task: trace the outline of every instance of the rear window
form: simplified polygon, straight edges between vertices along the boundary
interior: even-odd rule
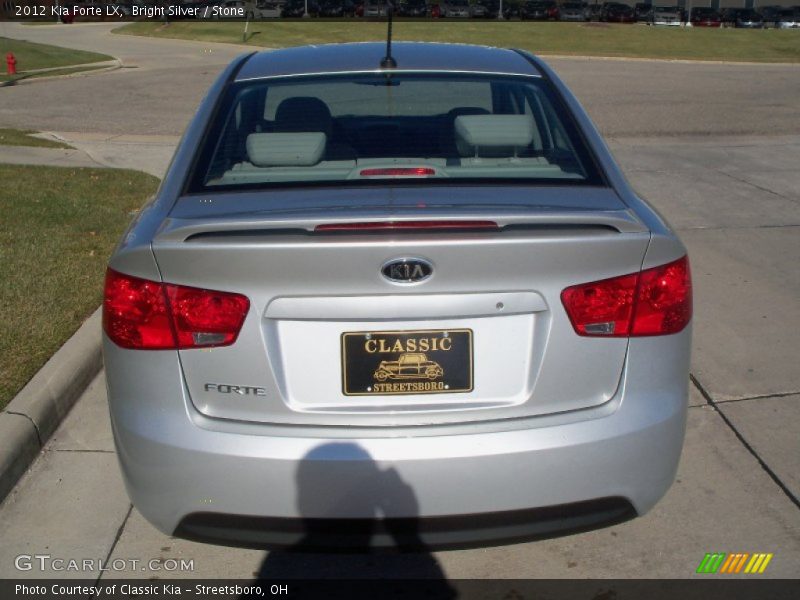
[[[389,77],[375,74],[254,80],[232,84],[223,99],[215,122],[211,124],[189,185],[190,193],[294,185],[321,185],[342,182],[357,184],[390,178],[397,182],[436,183],[505,180],[559,182],[565,184],[598,184],[602,180],[575,126],[546,81],[536,77],[481,76],[446,74],[393,74]]]

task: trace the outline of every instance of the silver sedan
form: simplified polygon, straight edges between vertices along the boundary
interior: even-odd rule
[[[687,251],[663,218],[631,190],[590,120],[573,95],[545,63],[524,51],[463,45],[396,43],[389,61],[378,43],[303,47],[240,56],[219,76],[189,126],[157,195],[126,232],[109,263],[104,300],[104,352],[114,436],[127,489],[136,507],[156,527],[169,534],[214,542],[272,546],[294,545],[313,528],[316,544],[393,545],[406,527],[420,543],[436,547],[523,539],[620,521],[649,511],[670,487],[676,472],[685,430],[692,299]],[[349,535],[358,523],[381,522],[364,536]]]

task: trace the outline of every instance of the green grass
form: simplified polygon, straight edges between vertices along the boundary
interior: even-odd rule
[[[660,27],[638,25],[613,25],[598,23],[465,22],[422,22],[400,21],[394,25],[394,40],[407,40],[472,43],[522,48],[541,54],[705,60],[773,62],[800,62],[800,36],[797,31]],[[385,40],[386,24],[378,22],[259,22],[250,24],[247,44],[253,46],[284,47],[314,43]],[[176,22],[168,25],[152,22],[138,22],[121,27],[114,32],[125,34],[222,42],[242,43],[243,23],[202,23]]]
[[[107,259],[132,215],[156,189],[159,180],[149,175],[127,170],[89,169],[0,165],[0,181],[14,182],[0,187],[0,341],[0,408],[4,407],[35,373],[101,303],[104,271]]]
[[[13,52],[18,61],[16,66],[19,76],[7,76],[4,64],[0,74],[0,81],[14,80],[27,77],[25,71],[49,68],[70,67],[74,65],[113,60],[113,57],[107,55],[18,40],[0,37],[0,56],[4,61],[7,52]],[[38,74],[36,76],[59,74],[53,72]]]
[[[64,143],[46,139],[37,138],[30,135],[37,132],[29,130],[21,130],[4,128],[0,128],[0,146],[23,146],[53,148],[70,148],[72,147]]]

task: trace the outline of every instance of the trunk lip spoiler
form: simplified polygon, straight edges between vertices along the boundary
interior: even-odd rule
[[[339,211],[333,216],[330,210],[298,213],[290,211],[281,211],[267,214],[261,213],[204,219],[200,218],[169,218],[164,221],[161,229],[152,241],[157,244],[167,242],[185,242],[201,236],[230,235],[306,234],[321,237],[369,235],[381,234],[392,235],[426,235],[425,229],[408,229],[404,231],[400,228],[372,231],[364,230],[327,232],[314,230],[319,226],[346,225],[355,223],[414,222],[428,221],[469,222],[490,220],[497,224],[497,229],[477,230],[473,233],[484,235],[497,235],[512,229],[561,227],[568,228],[606,229],[618,233],[650,233],[649,229],[640,221],[630,209],[604,211],[593,210],[581,211],[524,211],[504,213],[465,212],[457,215],[452,212],[427,211],[423,214],[400,214],[396,212],[376,214],[362,210],[346,215]],[[428,230],[428,235],[435,232],[449,235],[467,234],[467,229],[454,228],[450,231],[444,230]]]

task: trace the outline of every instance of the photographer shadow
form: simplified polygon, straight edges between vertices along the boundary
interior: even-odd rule
[[[453,598],[458,596],[446,581],[443,570],[421,538],[418,519],[419,505],[412,488],[391,468],[382,470],[365,450],[356,443],[325,443],[310,451],[301,462],[296,475],[298,512],[302,515],[302,530],[300,539],[289,547],[268,553],[258,573],[260,580],[319,579],[375,580],[384,579],[426,580],[425,590],[428,597]],[[346,469],[335,468],[344,463],[348,464]]]

